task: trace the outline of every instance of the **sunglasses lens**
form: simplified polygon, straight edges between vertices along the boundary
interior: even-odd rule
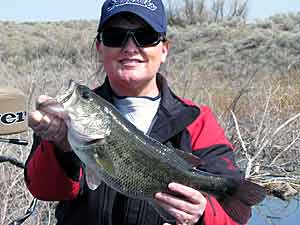
[[[158,33],[153,30],[149,29],[137,29],[134,34],[135,38],[137,42],[140,47],[154,46],[158,44],[160,42],[161,38],[161,34]]]
[[[142,28],[130,30],[126,29],[118,28],[110,28],[104,30],[101,35],[101,40],[105,46],[110,47],[122,47],[127,41],[128,36],[132,36],[136,43],[138,47],[145,47],[154,46],[158,44],[162,39],[162,37],[160,33],[158,33],[151,29],[147,28]]]
[[[120,47],[124,44],[123,43],[127,36],[127,30],[116,28],[113,28],[105,30],[102,33],[102,41],[105,46],[112,47]]]

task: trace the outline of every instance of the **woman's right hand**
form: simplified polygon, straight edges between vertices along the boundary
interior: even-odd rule
[[[46,95],[42,95],[37,98],[36,105],[36,110],[28,114],[28,122],[30,127],[34,130],[35,134],[41,137],[42,139],[54,142],[55,145],[60,149],[64,151],[70,151],[71,149],[67,139],[67,125],[65,120],[69,118],[66,111],[64,111],[63,106],[54,99]]]

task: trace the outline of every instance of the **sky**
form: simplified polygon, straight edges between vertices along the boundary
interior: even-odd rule
[[[0,21],[6,21],[6,20],[19,22],[30,21],[50,21],[73,20],[92,20],[100,18],[100,8],[103,1],[99,0],[81,0],[77,1],[71,0],[0,0]],[[249,20],[262,19],[278,13],[300,12],[300,0],[249,0],[249,9],[248,18]]]

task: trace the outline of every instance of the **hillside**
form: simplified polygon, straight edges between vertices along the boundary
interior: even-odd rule
[[[300,110],[300,13],[296,14],[280,15],[252,24],[248,24],[241,20],[234,20],[215,23],[205,23],[183,26],[171,26],[168,32],[171,48],[168,61],[161,69],[178,94],[192,99],[197,102],[209,105],[214,111],[229,137],[236,147],[239,164],[252,179],[265,184],[270,182],[272,176],[284,177],[291,188],[298,188],[300,155],[299,150],[300,125],[298,117]],[[104,77],[93,43],[97,26],[97,21],[71,21],[67,22],[27,23],[0,22],[0,86],[13,86],[21,89],[28,97],[29,110],[33,110],[35,97],[43,93],[52,96],[71,78],[85,83],[91,87],[97,86]],[[5,224],[23,213],[31,198],[23,183],[23,172],[7,164],[0,164],[0,224]],[[40,202],[39,213],[27,224],[47,224],[53,224],[52,204]],[[23,162],[28,156],[30,148],[11,146],[4,144],[0,146],[0,155],[12,156]],[[31,141],[31,130],[21,136]],[[262,178],[261,174],[269,174]]]
[[[255,24],[246,24],[242,21],[232,21],[228,22],[192,25],[184,27],[173,26],[169,28],[168,36],[172,46],[168,63],[163,67],[175,76],[189,80],[193,77],[201,80],[206,84],[201,74],[205,73],[204,77],[209,76],[208,80],[214,77],[223,83],[223,79],[230,80],[232,85],[241,84],[241,78],[257,72],[265,76],[272,74],[272,77],[280,76],[299,71],[300,65],[300,14],[295,14],[272,17],[268,20],[259,22]],[[26,23],[0,22],[1,35],[0,42],[1,82],[8,83],[17,79],[24,79],[30,75],[36,79],[60,79],[63,73],[65,79],[72,76],[85,77],[93,76],[97,68],[95,51],[92,47],[97,25],[95,21],[70,21],[72,22]],[[28,78],[25,84],[25,87],[20,87],[28,93]],[[197,92],[190,97],[196,98]]]

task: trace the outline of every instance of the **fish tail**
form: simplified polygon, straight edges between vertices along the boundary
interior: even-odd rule
[[[247,180],[241,180],[238,185],[236,190],[231,197],[232,198],[238,199],[243,203],[249,206],[252,206],[257,204],[264,200],[265,196],[266,198],[266,193],[265,189],[261,186],[257,184]]]
[[[246,224],[248,221],[251,215],[251,207],[245,204],[239,199],[234,198],[232,199],[225,199],[225,201],[221,203],[222,206],[225,212],[235,221],[239,224]]]
[[[240,180],[234,192],[230,195],[226,197],[222,203],[222,205],[227,214],[231,216],[232,218],[240,224],[246,224],[251,215],[251,206],[255,205],[263,201],[266,196],[266,194],[265,189],[261,186],[250,181],[246,180]]]

